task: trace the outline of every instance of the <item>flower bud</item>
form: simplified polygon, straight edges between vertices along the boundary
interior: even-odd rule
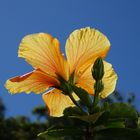
[[[92,70],[92,74],[93,78],[97,81],[100,80],[102,80],[104,73],[104,66],[103,61],[101,57],[100,57],[98,58],[97,58],[93,66]]]

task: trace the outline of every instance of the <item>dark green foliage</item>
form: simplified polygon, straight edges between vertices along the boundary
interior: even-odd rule
[[[125,103],[113,103],[115,98],[116,101],[118,99],[120,100],[120,102],[124,99],[119,98],[116,99],[116,95],[110,104],[106,102],[100,107],[100,113],[96,113],[92,115],[87,116],[80,111],[79,108],[73,107],[67,108],[64,112],[65,116],[70,116],[68,117],[63,117],[57,118],[49,117],[45,114],[47,114],[46,107],[37,107],[32,111],[35,116],[36,114],[38,121],[36,122],[31,122],[29,118],[25,116],[23,116],[12,118],[4,118],[5,107],[1,100],[1,104],[2,108],[0,112],[1,116],[0,123],[0,140],[56,140],[126,140],[134,140],[132,139],[139,140],[140,138],[140,119],[137,120],[138,116],[137,112],[130,105]],[[46,118],[49,120],[47,121],[42,124],[39,120],[42,118]],[[40,132],[44,132],[47,134],[38,137],[37,134],[42,133]],[[51,126],[54,126],[48,129],[47,128]],[[106,110],[108,111],[103,111]]]
[[[45,138],[37,137],[37,134],[41,131],[45,131],[43,130],[47,129],[46,124],[44,123],[35,123],[35,122],[33,123],[28,120],[29,119],[25,117],[22,117],[18,118],[11,118],[5,119],[1,121],[0,122],[0,139],[3,140],[10,140],[8,139],[13,140],[45,140]]]
[[[63,137],[69,136],[70,140],[74,140],[76,137],[73,136],[80,136],[76,138],[78,139],[81,135],[81,139],[86,140],[102,140],[103,138],[106,140],[106,139],[115,140],[121,140],[125,139],[132,140],[135,138],[135,140],[140,140],[137,138],[140,138],[140,134],[138,125],[140,124],[138,120],[138,115],[134,108],[132,108],[129,104],[123,103],[114,103],[110,105],[105,105],[100,107],[100,112],[89,115],[84,114],[80,114],[78,108],[74,108],[72,107],[68,108],[63,112],[65,113],[67,117],[67,121],[70,120],[69,123],[61,123],[61,125],[55,125],[55,126],[48,129],[44,132],[40,134],[47,137],[49,136],[53,137],[57,140],[58,139],[54,137],[60,137],[65,138]],[[78,122],[79,119],[79,124],[75,122]],[[107,111],[102,111],[105,110]]]
[[[46,129],[48,130],[37,135],[39,136],[43,135],[52,136],[58,138],[56,137],[71,136],[84,136],[85,134],[85,133],[82,128],[77,127],[73,126],[56,126],[52,127],[48,129]]]
[[[37,137],[37,134],[41,132],[41,131],[45,131],[47,128],[47,124],[45,121],[44,123],[38,122],[31,122],[29,118],[25,116],[20,116],[13,118],[15,117],[6,118],[4,117],[5,107],[1,99],[0,101],[0,140],[46,140],[46,137]],[[41,118],[41,115],[38,111],[38,114]],[[35,113],[36,108],[35,110],[34,108],[34,113],[37,114],[37,112]],[[40,108],[39,106],[38,108]],[[43,108],[42,106],[41,108]],[[43,113],[42,114],[43,116]]]
[[[94,140],[140,140],[140,129],[136,129],[122,128],[108,128],[110,129],[105,129],[98,132],[96,134],[94,138]]]
[[[138,115],[135,109],[128,104],[124,103],[114,103],[109,106],[110,113],[110,117],[113,118],[130,118],[134,119],[138,118]]]
[[[5,108],[5,107],[3,103],[1,97],[0,99],[0,119],[3,119],[4,118]]]

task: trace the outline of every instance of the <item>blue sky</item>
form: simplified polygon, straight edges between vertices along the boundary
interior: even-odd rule
[[[65,42],[70,33],[74,30],[80,28],[88,26],[93,27],[98,29],[106,35],[109,39],[111,43],[111,48],[107,57],[106,60],[112,64],[119,77],[116,88],[122,93],[124,97],[130,92],[134,92],[136,95],[136,104],[140,111],[140,103],[139,105],[140,97],[139,91],[140,83],[140,63],[139,59],[140,47],[139,43],[140,39],[140,7],[140,0],[72,0],[67,1],[65,0],[26,0],[22,1],[16,0],[1,0],[0,3],[0,60],[0,97],[2,97],[5,104],[6,104],[7,110],[6,112],[7,116],[26,115],[31,116],[31,111],[33,107],[44,104],[42,100],[41,95],[36,95],[32,93],[28,95],[23,93],[15,95],[10,95],[4,87],[4,84],[7,79],[14,76],[23,74],[32,70],[32,67],[28,64],[22,59],[17,57],[18,46],[21,40],[24,36],[28,34],[42,32],[46,32],[51,34],[59,39],[61,43],[61,48],[63,52],[64,50]]]

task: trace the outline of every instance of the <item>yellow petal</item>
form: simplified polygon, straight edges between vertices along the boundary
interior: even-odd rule
[[[6,81],[5,87],[7,88],[9,92],[13,94],[23,92],[29,93],[31,92],[40,93],[47,90],[48,88],[52,86],[56,86],[58,85],[58,81],[55,78],[51,77],[43,72],[42,72],[38,70],[31,72],[24,75],[15,77],[10,79]]]
[[[104,69],[105,73],[102,80],[104,85],[104,89],[100,94],[101,97],[104,98],[111,94],[115,89],[117,79],[117,75],[113,69],[111,64],[108,63],[104,61]],[[79,78],[77,76],[77,82],[76,82],[77,84],[76,85],[80,87],[81,87],[87,91],[88,91],[89,94],[93,95],[94,93],[94,85],[95,81],[92,76],[91,70],[92,66],[88,68]]]
[[[104,89],[100,94],[101,98],[105,98],[111,94],[115,89],[117,80],[118,79],[117,75],[112,67],[112,65],[111,64],[104,61],[104,64],[105,72],[104,76],[102,80],[104,85]]]
[[[89,67],[84,73],[80,74],[80,76],[75,79],[77,79],[76,84],[77,86],[82,88],[86,90],[89,94],[93,95],[94,93],[94,87],[93,89],[95,81],[92,76],[91,69],[93,67]]]
[[[102,33],[97,30],[87,27],[88,28],[84,28],[77,30],[76,30],[71,34],[67,40],[66,45],[66,53],[68,62],[70,66],[70,70],[71,74],[75,69],[76,73],[80,72],[78,71],[82,72],[90,66],[95,60],[99,56],[104,58],[106,55],[110,47],[110,43],[106,36],[102,34]]]
[[[39,34],[34,34],[25,36],[20,44],[18,53],[19,57],[25,58],[25,60],[29,63],[36,69],[40,69],[45,72],[48,73],[53,76],[59,75],[65,79],[68,79],[68,70],[66,61],[61,53],[59,45],[59,41],[55,38],[54,38],[50,35],[46,33],[37,33]]]
[[[56,89],[51,89],[53,90],[49,91],[46,93],[42,95],[43,99],[49,110],[49,115],[51,116],[58,117],[63,116],[63,112],[65,108],[72,106],[74,106],[74,105],[68,96],[67,96],[63,94],[62,93],[60,90]]]

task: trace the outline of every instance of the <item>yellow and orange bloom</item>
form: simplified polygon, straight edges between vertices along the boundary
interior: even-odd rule
[[[50,35],[46,33],[41,33],[29,35],[25,36],[21,42],[19,47],[18,56],[24,58],[27,62],[33,66],[34,69],[35,70],[22,76],[18,76],[7,80],[5,85],[9,92],[13,94],[23,92],[29,93],[32,92],[37,93],[41,93],[47,91],[50,87],[54,88],[47,92],[42,95],[45,102],[49,110],[50,115],[58,117],[63,115],[63,112],[66,107],[73,106],[74,104],[64,91],[62,87],[61,78],[65,81],[69,81],[70,77],[73,76],[72,84],[76,85],[84,89],[90,93],[88,94],[94,95],[93,85],[95,81],[92,77],[91,68],[97,58],[100,57],[105,58],[108,52],[110,47],[110,43],[106,36],[97,30],[88,27],[77,30],[70,34],[70,35],[66,42],[66,60],[60,50],[60,45],[58,40]],[[105,73],[103,79],[104,86],[104,90],[100,94],[101,97],[104,98],[114,91],[117,79],[117,76],[112,67],[112,65],[104,61],[104,65]]]

